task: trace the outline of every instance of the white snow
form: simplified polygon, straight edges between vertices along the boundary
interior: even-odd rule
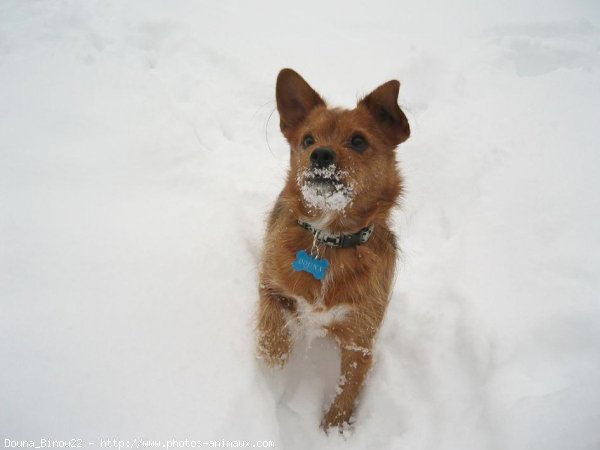
[[[600,444],[600,211],[598,198],[600,157],[600,9],[596,1],[506,2],[415,2],[399,1],[291,2],[26,1],[4,0],[0,8],[0,440],[82,438],[85,443],[103,438],[274,440],[279,448],[520,450],[597,449]],[[398,158],[407,182],[405,200],[393,223],[403,250],[393,297],[375,351],[375,363],[356,415],[357,423],[350,437],[325,436],[318,428],[323,409],[335,392],[339,358],[327,339],[299,346],[282,372],[269,372],[254,356],[253,317],[257,294],[257,267],[265,216],[283,185],[289,160],[288,146],[280,135],[274,99],[274,80],[281,67],[294,67],[333,105],[349,107],[376,86],[394,77],[401,81],[400,101],[409,118],[413,136],[399,148]]]
[[[352,201],[354,194],[354,190],[353,183],[344,180],[348,174],[347,171],[340,170],[335,165],[331,165],[324,168],[311,168],[303,171],[298,175],[296,180],[306,206],[309,210],[313,210],[321,213],[325,216],[333,212],[342,212]]]

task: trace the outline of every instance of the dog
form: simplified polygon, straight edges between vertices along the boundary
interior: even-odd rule
[[[319,94],[296,72],[287,68],[280,71],[276,85],[276,101],[280,119],[280,128],[290,147],[290,167],[286,183],[268,218],[259,276],[259,298],[257,318],[257,355],[272,367],[284,367],[299,332],[315,336],[331,336],[339,345],[341,356],[341,374],[336,396],[323,417],[321,427],[326,431],[337,427],[341,432],[352,424],[354,408],[366,377],[372,365],[374,341],[385,314],[394,280],[397,251],[396,239],[389,227],[390,214],[402,194],[402,178],[397,168],[394,149],[411,136],[408,120],[398,105],[399,82],[395,79],[384,83],[360,100],[354,109],[329,108]]]

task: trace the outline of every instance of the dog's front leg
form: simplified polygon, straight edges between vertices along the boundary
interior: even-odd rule
[[[365,379],[372,365],[372,356],[371,343],[358,345],[353,342],[346,342],[340,341],[341,355],[341,373],[338,388],[338,392],[333,402],[325,415],[321,424],[322,428],[327,432],[330,428],[339,427],[342,432],[343,426],[349,425],[358,396],[362,388]]]
[[[261,284],[259,291],[259,304],[257,330],[258,337],[257,346],[257,350],[258,356],[266,362],[271,367],[282,367],[287,361],[292,345],[291,337],[287,325],[287,320],[285,316],[286,300],[270,291]]]

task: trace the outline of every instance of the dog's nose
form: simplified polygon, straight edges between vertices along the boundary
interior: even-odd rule
[[[327,148],[316,148],[312,153],[310,157],[311,165],[316,168],[322,168],[327,167],[331,165],[335,162],[335,153],[331,149]]]

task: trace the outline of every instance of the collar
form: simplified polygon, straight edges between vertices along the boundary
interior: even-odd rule
[[[342,248],[351,248],[363,244],[368,241],[372,234],[374,229],[374,224],[372,224],[367,227],[363,228],[356,233],[352,234],[330,233],[315,228],[309,223],[298,220],[298,224],[303,228],[311,232],[314,236],[317,242],[331,247]]]

